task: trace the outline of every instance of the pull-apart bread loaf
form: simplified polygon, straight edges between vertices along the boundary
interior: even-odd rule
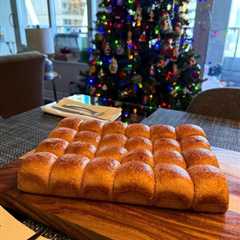
[[[136,204],[175,209],[191,209],[195,211],[218,213],[225,212],[228,207],[228,187],[225,175],[220,170],[218,161],[215,155],[211,150],[211,146],[202,127],[190,124],[183,124],[176,127],[160,124],[150,126],[140,123],[126,125],[120,121],[105,123],[95,120],[83,121],[75,116],[61,120],[55,129],[50,132],[47,139],[43,140],[36,148],[34,152],[23,158],[18,174],[18,188],[25,192],[63,197],[80,198]]]

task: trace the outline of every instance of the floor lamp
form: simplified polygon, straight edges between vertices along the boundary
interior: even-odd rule
[[[58,101],[57,96],[55,81],[55,79],[59,77],[59,75],[54,71],[53,67],[53,63],[49,58],[48,56],[54,54],[54,41],[52,31],[50,28],[43,28],[38,27],[34,28],[30,28],[26,29],[26,35],[28,48],[38,51],[44,55],[45,57],[45,69],[44,80],[52,82],[53,92],[55,100],[56,101]]]

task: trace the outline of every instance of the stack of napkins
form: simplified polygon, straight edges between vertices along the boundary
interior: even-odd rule
[[[35,234],[35,232],[27,227],[23,224],[18,221],[4,209],[0,206],[0,239],[9,240],[15,240],[13,239],[22,240],[26,240],[31,237]],[[48,239],[41,236],[36,239],[40,240],[46,240]]]
[[[104,121],[113,121],[120,117],[122,112],[122,109],[120,108],[104,106],[96,105],[92,105],[83,100],[83,96],[85,95],[75,95],[70,97],[64,98],[58,102],[51,103],[43,106],[41,108],[43,112],[63,117],[78,116],[82,118],[84,120],[92,119],[96,119]]]

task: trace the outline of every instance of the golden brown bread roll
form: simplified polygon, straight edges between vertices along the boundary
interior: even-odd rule
[[[176,127],[176,130],[177,138],[180,139],[191,136],[201,136],[206,137],[206,135],[203,129],[199,126],[192,124],[181,124]]]
[[[122,158],[127,152],[127,151],[124,147],[120,147],[114,146],[113,147],[109,146],[106,146],[101,148],[97,151],[96,156],[96,157],[100,157],[111,158],[115,160],[119,160],[117,161],[121,162]]]
[[[50,175],[49,184],[49,190],[52,195],[55,195],[67,197],[79,197],[81,187],[82,179],[85,168],[89,162],[88,158],[80,155],[72,154],[65,154],[57,160],[54,164]]]
[[[223,212],[227,210],[228,202],[228,192],[226,179],[219,169],[213,166],[219,166],[215,155],[210,150],[210,145],[208,141],[203,135],[205,134],[201,128],[188,124],[178,126],[177,133],[177,142],[174,138],[174,128],[164,125],[160,125],[149,127],[143,124],[132,124],[127,127],[119,122],[108,123],[104,125],[97,120],[81,122],[80,118],[68,118],[61,121],[60,126],[49,134],[50,138],[46,139],[38,145],[35,153],[24,155],[18,174],[18,188],[26,192],[71,197],[122,202],[155,206],[178,209],[191,209],[206,212]],[[187,166],[189,173],[185,170]],[[193,194],[195,185],[195,195]]]
[[[193,181],[195,190],[194,199],[192,207],[195,211],[212,212],[217,213],[221,213],[226,211],[228,207],[229,198],[228,187],[226,178],[219,168],[209,165],[196,165],[189,168],[188,171]]]
[[[102,133],[103,135],[116,133],[119,134],[125,134],[125,130],[127,126],[126,124],[120,121],[115,121],[113,122],[105,123],[103,127],[103,131]]]
[[[132,137],[128,139],[125,145],[125,148],[129,151],[136,149],[143,149],[147,150],[152,151],[152,143],[148,138],[142,137]]]
[[[164,151],[159,151],[155,153],[154,154],[154,163],[155,165],[159,163],[165,163],[174,164],[179,166],[185,169],[186,169],[186,164],[183,157],[179,152],[175,151],[171,151],[165,150],[167,151],[162,150]]]
[[[125,133],[128,138],[132,137],[136,137],[141,136],[141,137],[150,138],[150,127],[144,124],[138,123],[133,123],[135,124],[131,124],[127,126]]]
[[[131,161],[136,161],[143,162],[152,166],[154,165],[153,157],[152,153],[148,150],[142,149],[138,149],[130,151],[123,156],[121,162],[122,164]]]
[[[102,121],[94,120],[85,120],[87,121],[82,121],[79,128],[81,132],[82,131],[91,131],[95,132],[99,134],[101,134],[104,123]]]
[[[58,127],[63,127],[70,128],[76,130],[78,130],[81,122],[83,121],[78,117],[67,117],[69,118],[65,118],[59,122]]]
[[[81,141],[78,141],[70,143],[66,151],[66,153],[72,154],[76,154],[88,157],[90,159],[92,159],[94,156],[96,151],[96,147],[94,145],[87,143],[82,143]]]
[[[175,128],[169,125],[162,124],[158,124],[150,127],[151,136],[151,140],[154,141],[160,138],[165,138],[176,139],[176,135]]]
[[[36,152],[47,152],[52,153],[59,157],[63,155],[65,151],[68,146],[68,142],[65,140],[58,138],[48,138],[44,140],[36,147]]]
[[[110,158],[95,158],[86,167],[83,179],[82,190],[81,189],[82,196],[87,198],[101,200],[112,200],[113,183],[116,170],[119,168],[120,164],[119,162]]]
[[[167,138],[162,138],[155,140],[153,146],[154,152],[165,150],[171,151],[172,150],[180,152],[181,150],[179,142],[173,139]]]
[[[26,192],[42,194],[48,194],[49,192],[48,186],[49,182],[49,177],[53,166],[57,158],[54,154],[46,152],[41,152],[37,153],[34,153],[29,155],[23,159],[21,161],[21,166],[18,172],[18,189],[19,189]]]
[[[160,207],[178,209],[187,209],[191,207],[193,199],[194,193],[194,186],[192,181],[187,171],[180,167],[176,165],[172,164],[168,164],[157,164],[154,170],[155,174],[155,179],[156,183],[155,190],[154,204]]]
[[[93,145],[97,147],[100,141],[101,137],[98,133],[91,131],[81,131],[77,133],[74,139],[74,141],[79,141],[84,143],[88,143]]]
[[[149,204],[153,196],[154,192],[154,173],[152,169],[149,165],[142,162],[136,161],[131,161],[121,165],[116,172],[114,183],[113,198],[117,201],[136,204]]]
[[[122,134],[108,134],[104,136],[103,136],[100,142],[99,148],[100,147],[111,146],[122,147],[124,146],[127,140],[126,136]]]
[[[211,165],[217,167],[219,167],[218,161],[215,154],[211,151],[207,149],[202,148],[199,148],[195,149],[190,149],[186,151],[183,152],[184,158],[186,162],[188,167],[190,167],[194,165],[205,164]]]
[[[48,138],[60,138],[65,140],[69,142],[71,142],[74,138],[77,132],[76,130],[70,128],[60,127],[55,129],[49,133]]]
[[[186,137],[181,140],[181,143],[180,141],[182,151],[187,151],[185,150],[200,148],[211,149],[211,147],[208,141],[205,137],[201,136],[189,136],[191,137]]]

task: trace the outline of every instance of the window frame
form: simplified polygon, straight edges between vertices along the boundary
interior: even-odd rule
[[[21,51],[25,48],[26,42],[25,27],[23,28],[22,26],[26,26],[26,19],[23,15],[22,13],[21,4],[15,0],[10,0],[11,8],[11,9],[13,13],[13,20],[15,28],[15,34],[17,50]],[[88,20],[88,24],[87,29],[88,27],[87,35],[89,40],[88,43],[88,47],[91,47],[92,43],[93,31],[90,30],[94,28],[94,24],[93,19],[97,12],[97,2],[93,0],[87,0],[87,6],[88,10],[87,12]],[[49,26],[52,30],[54,35],[58,33],[57,31],[56,16],[55,4],[56,0],[47,0],[48,14],[49,22]]]

